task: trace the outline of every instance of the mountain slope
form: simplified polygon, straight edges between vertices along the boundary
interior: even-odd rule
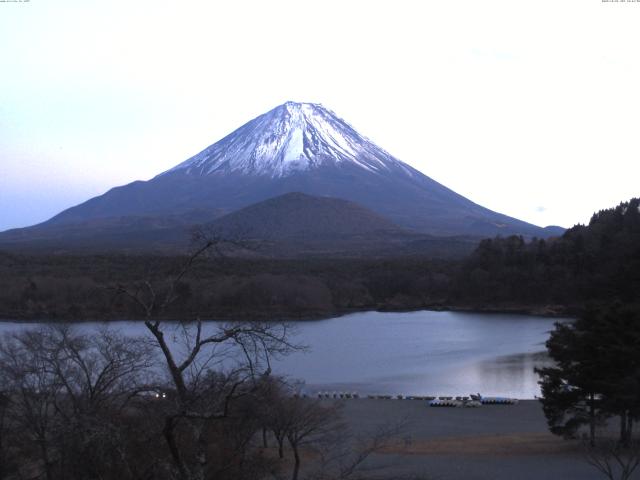
[[[403,255],[417,255],[443,258],[459,257],[470,253],[477,244],[477,240],[472,238],[435,237],[402,229],[383,217],[355,203],[339,199],[315,196],[294,192],[260,202],[236,211],[202,227],[209,236],[242,240],[242,244],[250,248],[242,254],[282,257],[304,257],[326,255],[336,257],[385,257]]]
[[[146,217],[161,218],[179,218],[195,210],[209,212],[210,218],[223,215],[269,198],[292,192],[302,192],[310,195],[339,198],[355,202],[385,217],[400,227],[422,233],[444,236],[461,235],[486,236],[515,234],[544,237],[558,233],[489,210],[459,195],[397,159],[361,135],[346,122],[321,105],[288,102],[256,118],[186,161],[148,181],[139,181],[113,189],[102,195],[64,211],[43,224],[25,230],[25,237],[55,226],[61,229],[68,225],[82,225],[100,220]]]
[[[212,215],[202,211],[195,211],[179,216],[154,217],[150,216],[109,217],[68,224],[60,224],[14,230],[0,234],[0,248],[9,251],[71,253],[99,253],[108,252],[174,254],[186,251],[191,247],[194,230],[212,238],[217,237],[233,240],[241,240],[241,244],[226,243],[220,247],[229,256],[268,257],[286,258],[328,256],[335,257],[384,257],[410,255],[443,258],[460,257],[470,253],[477,244],[478,238],[456,237],[435,237],[402,229],[383,217],[353,202],[327,197],[317,197],[295,192],[286,194],[251,205],[212,221]]]
[[[223,217],[207,226],[213,231],[219,232],[221,236],[232,238],[255,238],[267,240],[284,239],[294,237],[317,238],[331,238],[355,235],[365,235],[385,232],[399,234],[405,232],[388,220],[352,202],[339,199],[316,197],[297,192],[293,192],[246,207]]]

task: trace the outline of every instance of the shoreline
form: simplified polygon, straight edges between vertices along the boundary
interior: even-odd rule
[[[222,314],[214,318],[203,318],[202,322],[240,322],[253,321],[266,322],[319,321],[337,318],[351,314],[371,312],[388,313],[408,313],[424,311],[441,312],[452,312],[486,314],[505,314],[551,318],[568,318],[579,314],[580,310],[576,307],[570,307],[558,305],[510,306],[479,306],[434,304],[417,307],[406,308],[391,306],[382,306],[371,308],[345,309],[337,311],[296,315],[287,314],[277,315],[264,315],[256,314],[236,315]],[[141,317],[131,317],[126,319],[105,317],[80,319],[69,317],[44,318],[26,315],[8,315],[0,314],[0,323],[106,323],[126,321],[144,322],[147,318]],[[168,317],[153,317],[162,321],[185,321],[184,319],[167,316]],[[197,321],[197,316],[193,316],[188,322]]]
[[[581,444],[574,440],[565,440],[550,433],[539,400],[522,400],[516,405],[486,405],[476,408],[433,408],[420,401],[359,399],[342,401],[343,418],[355,435],[367,435],[385,425],[401,422],[402,429],[396,441],[371,457],[367,465],[391,478],[424,476],[428,478],[482,480],[537,480],[541,479],[588,480],[601,478],[599,473],[585,461]]]

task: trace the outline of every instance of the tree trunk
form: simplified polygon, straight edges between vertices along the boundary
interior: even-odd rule
[[[53,475],[51,463],[49,457],[48,450],[44,440],[40,440],[40,448],[43,461],[45,470],[46,478],[48,480],[53,480]]]
[[[155,326],[151,321],[145,321],[145,325],[149,331],[153,334],[157,341],[165,358],[169,372],[176,388],[177,393],[181,401],[185,400],[187,390],[182,373],[175,361],[163,333],[156,324]]]
[[[590,447],[594,447],[595,445],[596,420],[595,415],[594,394],[592,393],[589,397],[590,402],[589,407],[590,432]]]
[[[163,429],[163,433],[174,462],[179,472],[181,480],[189,480],[189,473],[181,457],[179,449],[175,440],[174,434],[175,420],[171,417],[167,417],[165,420],[165,425]]]
[[[294,456],[294,468],[292,476],[292,480],[296,480],[298,479],[300,464],[300,458],[297,446],[297,444],[293,443],[290,442],[293,450]]]
[[[263,446],[264,448],[268,448],[267,434],[267,430],[264,426],[262,429],[262,434]]]
[[[620,415],[620,440],[619,438],[620,444],[624,447],[628,447],[627,422],[627,411],[623,410]]]
[[[283,446],[284,440],[283,438],[277,437],[278,445],[278,450],[279,458],[282,459],[284,458]]]
[[[192,478],[195,480],[204,480],[208,461],[207,458],[207,444],[206,437],[204,433],[205,429],[205,425],[195,425],[194,429],[197,441],[196,459],[197,463],[196,470],[192,472]]]

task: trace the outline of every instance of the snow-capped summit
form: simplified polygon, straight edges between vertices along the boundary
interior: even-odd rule
[[[307,170],[329,164],[351,163],[371,172],[385,172],[391,165],[400,166],[405,165],[363,136],[333,112],[320,104],[293,102],[289,101],[252,120],[211,146],[165,173],[180,171],[197,176],[234,172],[253,175],[264,175],[272,177],[283,177],[297,171]]]

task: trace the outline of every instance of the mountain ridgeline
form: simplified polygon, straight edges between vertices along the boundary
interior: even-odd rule
[[[396,158],[360,134],[346,122],[319,104],[288,102],[254,119],[189,159],[147,181],[138,181],[112,189],[104,194],[64,211],[41,225],[0,233],[0,248],[67,252],[88,251],[179,252],[187,243],[189,230],[268,199],[295,192],[322,198],[341,199],[371,211],[369,218],[374,215],[394,226],[382,230],[442,237],[482,237],[513,234],[541,238],[561,234],[563,229],[557,227],[541,228],[482,207],[447,188]],[[345,224],[360,225],[358,216],[345,220],[354,207],[348,207],[345,212],[336,212],[334,227],[327,218],[318,221],[332,231]],[[380,236],[380,251],[395,249],[395,241],[386,243]],[[285,221],[279,226],[298,235],[303,233]],[[255,215],[256,225],[248,228],[254,232],[265,231]],[[361,235],[370,233],[367,229],[357,232],[355,228],[349,233]],[[307,237],[316,240],[318,236],[309,230]],[[289,219],[294,224],[307,215]],[[314,202],[300,202],[304,206],[313,207]]]

